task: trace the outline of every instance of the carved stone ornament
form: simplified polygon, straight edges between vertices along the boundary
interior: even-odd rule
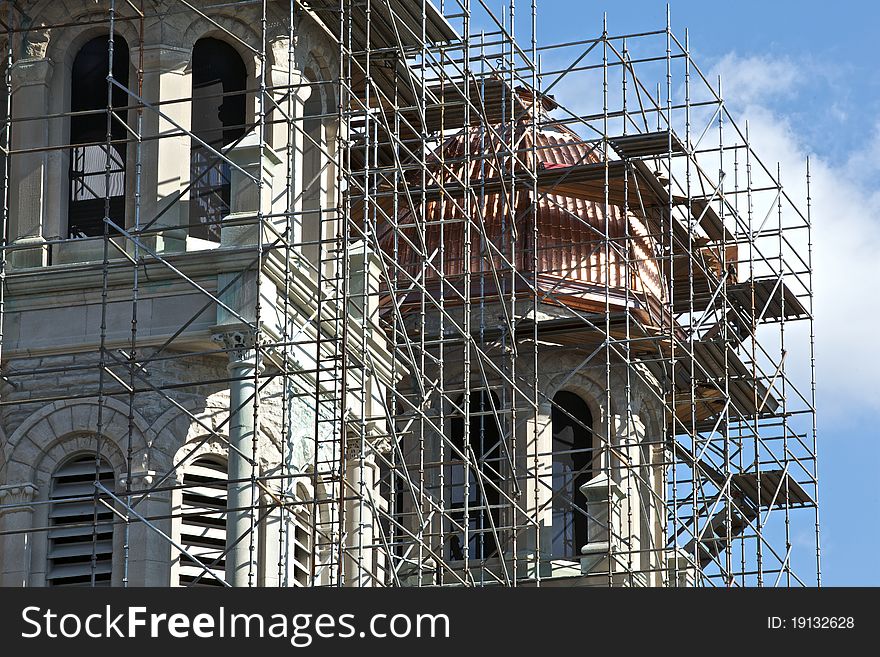
[[[25,505],[33,501],[38,491],[37,487],[32,483],[26,482],[16,484],[0,486],[0,505]],[[14,511],[17,509],[6,509],[6,511]],[[0,513],[4,510],[0,508]]]
[[[240,362],[253,361],[257,359],[257,352],[255,348],[255,338],[253,333],[241,331],[227,331],[216,333],[212,336],[212,340],[220,345],[228,354],[230,362]]]

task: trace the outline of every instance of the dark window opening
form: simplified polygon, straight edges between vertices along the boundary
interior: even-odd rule
[[[304,106],[302,175],[303,195],[302,205],[303,209],[302,226],[302,251],[309,263],[318,269],[322,258],[322,229],[322,207],[324,192],[322,188],[326,173],[324,169],[324,145],[323,134],[321,88],[317,85],[312,85],[311,94]]]
[[[448,557],[453,560],[460,560],[465,558],[465,539],[463,527],[467,526],[468,559],[487,559],[501,552],[492,527],[497,531],[500,525],[501,443],[502,431],[495,413],[501,411],[497,398],[493,393],[478,391],[470,394],[468,434],[469,451],[465,444],[465,422],[463,417],[454,417],[451,422],[451,444],[462,451],[466,459],[462,460],[455,451],[450,454],[449,486],[452,523],[448,540]]]
[[[189,221],[191,236],[220,242],[221,219],[230,213],[230,165],[211,150],[221,153],[245,134],[247,71],[241,58],[233,47],[219,39],[205,38],[195,42],[192,61],[192,129],[195,136],[208,145],[210,150],[194,139],[191,146]]]
[[[126,120],[125,112],[120,110],[128,105],[128,94],[117,86],[113,86],[111,105],[117,116],[110,120],[111,144],[107,143],[108,121],[107,106],[108,102],[109,36],[101,36],[91,40],[80,49],[74,61],[72,72],[70,133],[71,150],[70,154],[68,216],[68,237],[72,238],[104,235],[105,202],[109,201],[109,218],[120,227],[125,226],[125,170],[127,130],[121,122]],[[113,43],[113,76],[120,85],[127,86],[129,79],[129,50],[124,40],[115,35]]]
[[[592,478],[593,439],[591,414],[588,406],[579,396],[567,391],[560,391],[554,396],[551,416],[552,424],[552,484],[553,488],[551,553],[554,557],[573,559],[579,557],[581,548],[587,541],[587,510],[586,499],[579,487]]]

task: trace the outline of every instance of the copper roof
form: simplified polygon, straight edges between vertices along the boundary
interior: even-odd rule
[[[423,183],[420,171],[409,179],[409,197],[400,194],[395,226],[389,221],[380,227],[379,239],[384,252],[393,258],[407,274],[402,275],[398,289],[410,287],[410,276],[434,294],[442,294],[450,302],[463,294],[466,272],[470,275],[472,295],[492,296],[514,290],[528,295],[533,286],[543,293],[540,300],[602,311],[605,303],[606,281],[612,306],[638,308],[658,319],[659,307],[666,295],[646,220],[631,212],[626,217],[619,206],[591,200],[566,193],[551,193],[545,184],[539,188],[532,173],[552,172],[552,179],[565,182],[567,174],[601,162],[601,153],[567,127],[547,121],[540,128],[532,124],[529,97],[522,97],[517,120],[463,130],[446,140],[428,162]],[[470,236],[470,263],[465,262],[465,236]],[[537,219],[537,254],[535,248],[534,219]]]

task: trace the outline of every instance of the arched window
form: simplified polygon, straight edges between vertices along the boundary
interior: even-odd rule
[[[109,217],[119,226],[125,227],[125,171],[127,131],[123,122],[127,119],[125,112],[119,109],[128,106],[127,92],[114,85],[112,92],[112,105],[115,115],[110,121],[111,145],[107,144],[108,117],[107,113],[108,89],[107,75],[110,67],[109,36],[100,36],[89,41],[80,49],[73,63],[71,83],[70,156],[68,214],[68,234],[70,238],[104,235],[105,199],[109,199]],[[129,52],[125,41],[120,36],[113,36],[113,76],[120,85],[127,86],[129,78]]]
[[[586,500],[579,487],[592,478],[593,440],[592,417],[588,406],[578,395],[567,391],[560,391],[554,396],[551,416],[552,424],[552,533],[551,552],[554,557],[573,559],[580,555],[580,549],[587,541]]]
[[[500,550],[492,530],[499,527],[500,507],[501,430],[496,413],[501,411],[496,395],[483,391],[471,392],[470,400],[468,433],[468,446],[465,442],[465,422],[462,416],[453,418],[451,425],[451,443],[467,457],[463,461],[455,452],[451,453],[448,459],[452,462],[447,479],[452,510],[461,509],[450,514],[453,521],[448,540],[448,557],[453,560],[464,559],[464,540],[465,506],[467,501],[468,559],[485,559],[497,554]]]
[[[64,462],[52,475],[49,513],[47,581],[49,586],[110,586],[112,570],[113,532],[113,512],[94,498],[96,480],[110,490],[114,489],[114,473],[108,462],[102,458],[97,466],[94,454],[84,454]]]
[[[221,586],[225,576],[225,560],[222,556],[226,547],[227,492],[227,461],[219,457],[204,456],[197,459],[185,468],[182,495],[180,542],[187,552],[205,564],[216,577],[212,576],[185,554],[180,555],[178,584],[182,586]]]
[[[241,138],[246,130],[246,95],[247,73],[244,63],[235,49],[226,42],[212,38],[204,38],[197,41],[193,49],[192,64],[192,129],[195,136],[219,153]],[[227,162],[194,139],[191,148],[189,220],[191,236],[214,241],[220,241],[220,220],[230,212],[230,169]]]

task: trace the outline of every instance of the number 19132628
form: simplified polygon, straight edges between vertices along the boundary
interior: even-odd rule
[[[767,625],[768,629],[794,629],[798,630],[821,629],[829,630],[842,629],[853,629],[855,626],[855,619],[851,616],[794,616],[785,618],[776,616],[771,616],[767,618]]]

